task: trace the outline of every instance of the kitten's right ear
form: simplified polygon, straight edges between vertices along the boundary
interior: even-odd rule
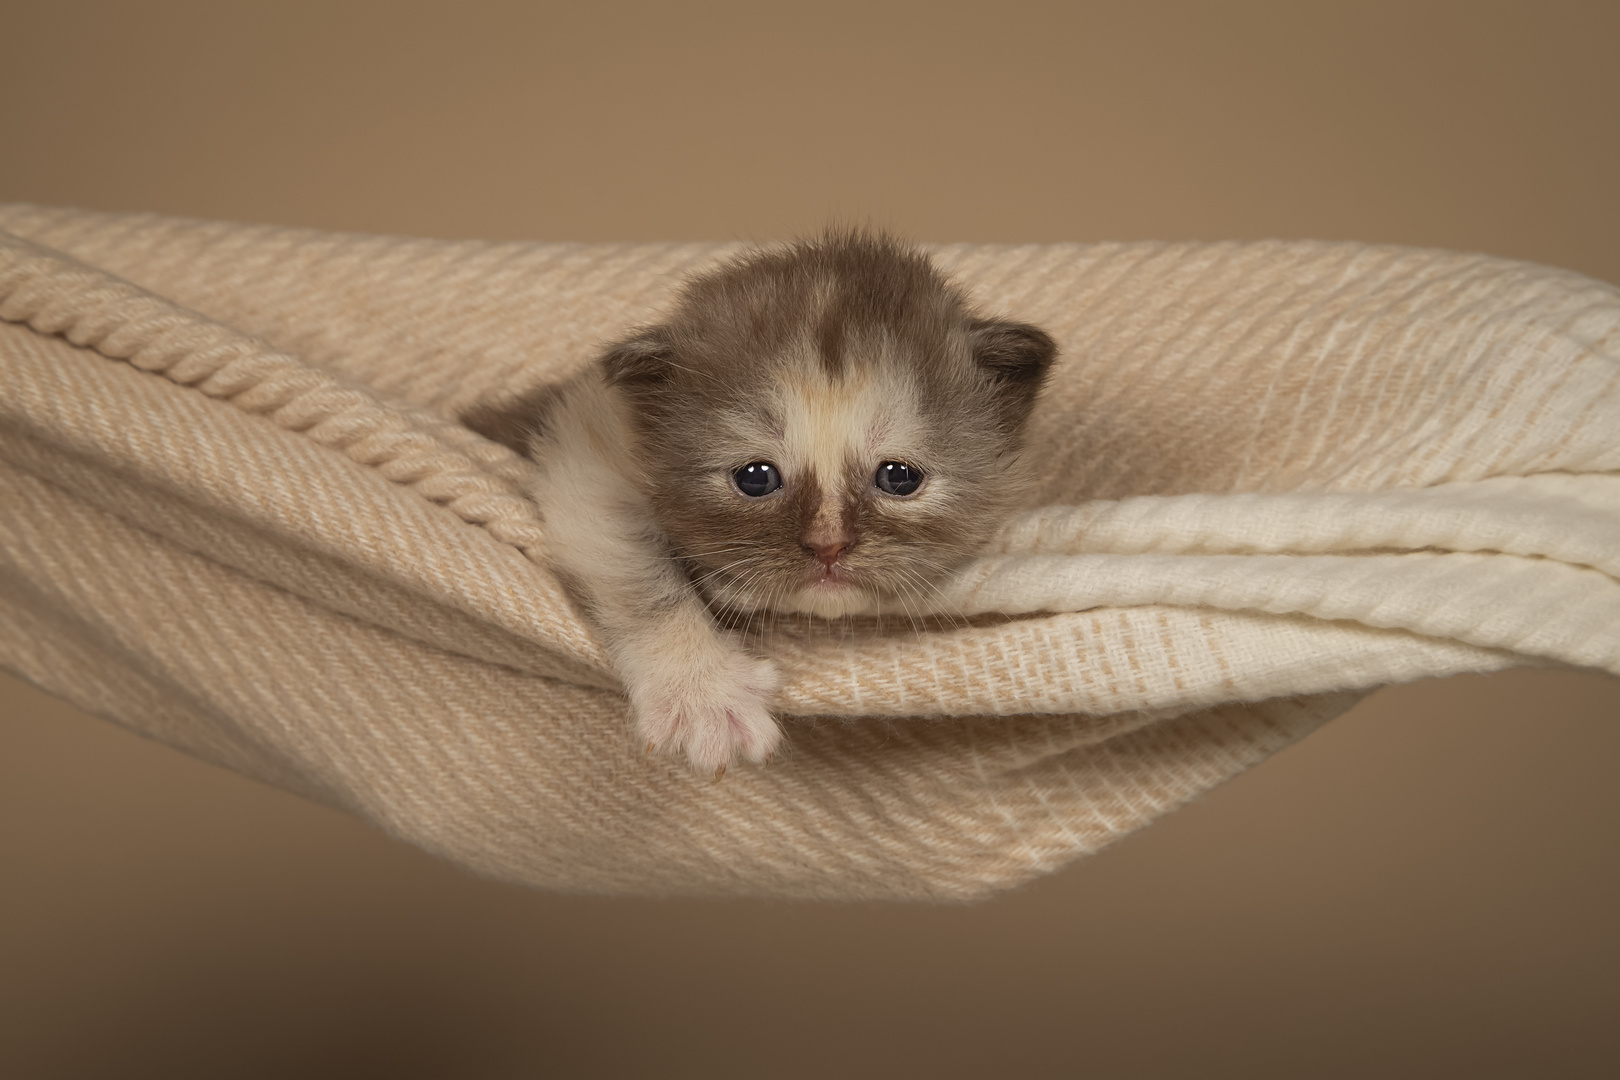
[[[463,425],[491,440],[506,446],[520,454],[528,455],[532,438],[541,431],[557,396],[558,386],[549,384],[536,387],[520,394],[500,397],[493,400],[475,404],[458,416]]]
[[[991,378],[1004,426],[1015,431],[1024,424],[1057,354],[1056,342],[1044,331],[1031,325],[1000,320],[974,319],[969,326],[969,334],[974,360]]]
[[[613,385],[630,386],[653,384],[667,381],[673,368],[674,348],[667,330],[661,325],[640,330],[631,336],[609,346],[601,358],[609,383]]]

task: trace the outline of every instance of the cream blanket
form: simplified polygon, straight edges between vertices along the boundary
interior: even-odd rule
[[[0,664],[80,707],[213,762],[367,817],[395,835],[485,874],[555,888],[609,892],[747,893],[807,897],[968,898],[1013,885],[1088,853],[1265,757],[1386,683],[1529,663],[1620,669],[1620,292],[1575,274],[1472,255],[1325,243],[944,246],[934,250],[984,306],[1049,328],[1064,354],[1030,434],[1044,480],[1039,502],[955,588],[955,625],[777,626],[759,644],[783,664],[790,753],[705,784],[674,762],[643,760],[596,642],[542,566],[545,534],[519,490],[529,464],[451,421],[466,406],[567,374],[622,328],[653,316],[677,278],[734,250],[731,246],[446,243],[10,206],[0,213]]]

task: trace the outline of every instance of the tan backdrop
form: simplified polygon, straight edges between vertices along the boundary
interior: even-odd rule
[[[0,676],[0,1075],[27,1077],[697,1075],[1160,1076],[1613,1075],[1620,1004],[1620,681],[1578,672],[1526,671],[1389,689],[1278,758],[1101,856],[992,904],[967,909],[606,901],[539,894],[471,879],[341,817],[147,744]],[[925,240],[1018,241],[1312,237],[1444,246],[1553,263],[1620,283],[1620,7],[1611,2],[968,4],[117,3],[10,2],[0,32],[0,199],[449,237],[609,240],[775,238],[837,219],[877,221]]]

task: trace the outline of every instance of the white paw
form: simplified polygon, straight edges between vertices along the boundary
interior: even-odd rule
[[[637,670],[624,672],[640,738],[649,750],[683,754],[698,773],[717,777],[738,758],[757,763],[767,760],[781,741],[782,732],[770,713],[769,704],[780,682],[773,663],[755,658],[733,647],[715,649],[681,650],[682,655],[636,665]]]

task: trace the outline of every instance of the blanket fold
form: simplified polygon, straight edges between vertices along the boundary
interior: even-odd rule
[[[1479,256],[1323,243],[939,246],[934,255],[987,307],[1048,328],[1063,356],[1029,433],[1042,478],[1037,501],[939,599],[933,618],[823,624],[786,617],[752,630],[753,644],[783,665],[789,754],[709,785],[634,748],[624,704],[593,635],[545,567],[545,528],[521,493],[530,464],[453,421],[463,409],[567,376],[624,327],[653,318],[680,278],[732,253],[734,245],[499,244],[398,239],[7,205],[0,224],[0,664],[83,708],[224,766],[367,817],[399,837],[486,874],[558,889],[958,900],[1009,887],[1088,853],[1251,765],[1388,683],[1524,664],[1571,664],[1620,674],[1620,290],[1565,272]]]

